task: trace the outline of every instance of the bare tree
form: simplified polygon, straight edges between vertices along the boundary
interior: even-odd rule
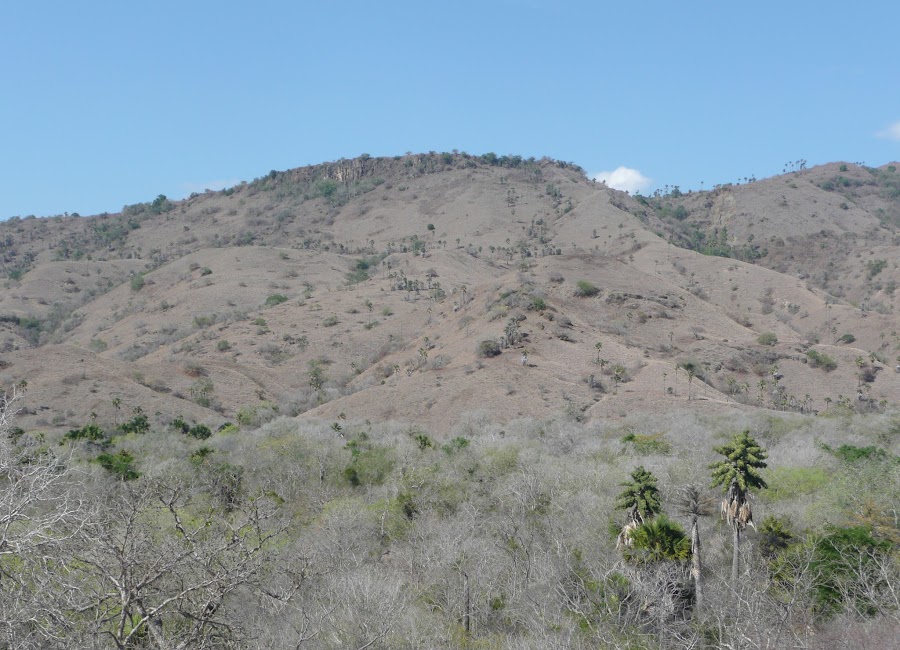
[[[69,535],[76,532],[87,510],[81,492],[63,458],[46,449],[37,440],[12,427],[26,386],[23,382],[0,396],[0,647],[30,648],[53,647],[62,619],[60,612],[53,605],[53,572],[64,572],[66,568],[65,555],[61,550]]]
[[[176,480],[142,480],[108,487],[95,516],[80,529],[71,572],[65,576],[69,595],[69,623],[87,638],[106,639],[114,648],[128,648],[145,638],[160,650],[180,650],[184,648],[240,647],[242,636],[240,618],[232,615],[230,599],[242,590],[253,586],[268,552],[284,527],[277,521],[275,505],[267,498],[249,499],[226,512],[211,507],[201,490]]]

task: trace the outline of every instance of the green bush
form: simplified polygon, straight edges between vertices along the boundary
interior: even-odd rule
[[[855,342],[855,336],[849,333],[848,333],[841,336],[837,341],[838,343],[845,344],[849,344]]]
[[[289,299],[282,294],[273,294],[268,296],[265,302],[265,306],[274,306],[285,302]]]
[[[817,367],[829,372],[833,370],[837,367],[837,363],[835,359],[824,353],[819,352],[814,349],[807,351],[808,364],[815,368]]]
[[[893,545],[890,540],[878,539],[870,528],[863,526],[848,527],[831,527],[827,535],[808,539],[803,543],[793,546],[776,566],[776,574],[787,582],[795,582],[793,571],[802,570],[815,577],[812,587],[815,613],[821,616],[829,617],[848,610],[857,614],[874,615],[881,611],[882,603],[872,599],[878,592],[862,581],[877,574],[879,568],[890,556]]]
[[[643,455],[658,454],[664,455],[671,452],[671,444],[665,440],[663,433],[651,434],[646,435],[642,434],[629,433],[621,439],[623,443],[631,443],[636,453]]]
[[[135,458],[129,452],[122,450],[116,454],[102,453],[94,460],[105,469],[119,478],[125,481],[129,481],[137,479],[140,475],[134,467]]]
[[[145,285],[145,281],[144,277],[142,273],[138,273],[131,277],[130,286],[133,291],[140,291]]]
[[[887,452],[883,449],[873,446],[861,447],[845,444],[832,451],[833,454],[843,461],[849,464],[863,460],[882,460],[887,458]]]
[[[771,346],[775,345],[778,341],[777,334],[770,332],[765,332],[758,337],[757,341],[760,345]]]
[[[578,280],[576,284],[575,296],[580,297],[592,297],[598,295],[600,291],[600,289],[590,282],[585,280]]]
[[[383,447],[376,447],[369,444],[364,435],[347,443],[347,447],[351,452],[351,462],[344,469],[343,476],[351,486],[356,487],[368,485],[381,485],[390,474],[394,466],[393,450]]]
[[[228,341],[223,339],[218,341],[216,345],[216,349],[221,352],[225,352],[231,349],[231,345]]]
[[[489,339],[480,342],[477,347],[477,352],[478,356],[487,358],[494,357],[501,354],[501,347],[495,340]]]
[[[94,424],[88,424],[79,429],[75,429],[71,430],[65,434],[65,438],[71,440],[81,440],[83,439],[96,442],[105,439],[105,432],[98,426]]]
[[[148,432],[150,428],[150,424],[147,416],[142,413],[136,413],[131,420],[122,424],[119,429],[124,433],[128,434],[132,433],[139,434],[144,434]]]
[[[887,264],[887,261],[883,259],[874,259],[876,260],[871,260],[866,263],[867,275],[868,279],[871,279],[883,271]]]
[[[339,319],[336,315],[332,315],[327,317],[323,321],[323,326],[327,327],[331,327],[335,326],[339,323]]]
[[[186,434],[194,438],[202,440],[206,439],[212,436],[212,431],[208,426],[201,424],[196,424],[192,427],[190,427]]]

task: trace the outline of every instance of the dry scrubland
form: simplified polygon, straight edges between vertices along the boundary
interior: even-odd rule
[[[163,197],[113,215],[13,219],[0,225],[0,262],[7,278],[0,300],[0,381],[19,397],[2,408],[1,633],[8,647],[117,647],[780,648],[891,647],[899,633],[898,558],[900,339],[895,302],[900,175],[893,164],[877,169],[837,163],[808,170],[798,162],[782,176],[700,192],[631,197],[588,181],[578,167],[554,161],[448,153],[345,161],[283,172],[174,204]],[[724,457],[714,450],[745,429],[768,453],[764,490],[749,488],[756,528],[746,527],[734,555],[733,526],[720,520],[709,465]],[[682,498],[691,485],[701,547],[690,544],[693,519]],[[659,505],[648,483],[635,489],[640,467],[656,477]],[[646,509],[626,505],[632,488],[648,498]]]

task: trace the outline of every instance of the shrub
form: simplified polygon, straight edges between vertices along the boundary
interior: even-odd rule
[[[196,424],[188,430],[186,434],[197,439],[203,440],[211,437],[212,433],[211,429],[207,426],[202,424]]]
[[[630,433],[622,438],[622,443],[631,443],[637,453],[642,455],[657,454],[665,455],[671,452],[671,444],[665,440],[663,433],[651,434],[640,434]]]
[[[599,288],[590,282],[585,280],[578,280],[576,284],[575,296],[580,297],[592,297],[598,295],[600,291]]]
[[[231,345],[228,341],[223,339],[218,341],[216,345],[216,349],[221,352],[225,352],[231,349]]]
[[[758,337],[757,341],[760,345],[771,346],[775,345],[778,341],[777,334],[770,332],[765,332]]]
[[[849,344],[855,342],[855,336],[848,333],[841,336],[837,341],[838,343],[845,344]]]
[[[129,452],[122,450],[116,454],[102,453],[95,460],[105,469],[125,481],[136,480],[140,475],[134,467],[135,458]]]
[[[874,259],[876,260],[871,260],[866,263],[867,275],[868,279],[873,279],[877,275],[883,271],[887,264],[887,261],[883,259]]]
[[[145,283],[144,277],[142,273],[138,273],[131,277],[130,286],[133,291],[140,291],[144,287]]]
[[[274,306],[285,302],[289,299],[282,294],[273,294],[268,296],[265,302],[265,306]]]
[[[75,429],[71,430],[65,434],[65,438],[71,440],[78,440],[85,439],[91,441],[97,441],[105,439],[105,432],[98,426],[94,424],[88,424],[79,429]]]
[[[544,311],[546,308],[546,304],[545,300],[541,297],[533,297],[529,306],[529,309],[536,311]]]
[[[215,323],[215,316],[203,315],[198,315],[193,320],[193,326],[199,329],[204,329],[209,327]]]
[[[487,358],[494,357],[501,354],[501,348],[498,342],[497,341],[490,339],[479,342],[477,349],[478,356]]]
[[[837,363],[835,359],[828,355],[817,351],[817,350],[812,349],[807,352],[808,363],[813,367],[819,367],[826,371],[832,371],[837,367]]]
[[[131,420],[122,424],[119,429],[124,433],[128,434],[132,433],[139,434],[144,434],[148,432],[150,428],[150,424],[147,416],[140,412],[135,414]]]
[[[338,324],[339,320],[336,315],[332,315],[327,317],[323,320],[323,325],[326,327],[332,327]]]
[[[847,463],[853,463],[862,460],[882,460],[887,458],[887,452],[883,449],[875,446],[859,447],[852,445],[844,444],[832,452],[836,456],[843,461]]]

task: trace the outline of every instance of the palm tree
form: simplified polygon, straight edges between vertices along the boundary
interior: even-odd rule
[[[708,466],[712,471],[713,487],[721,487],[725,493],[721,506],[722,516],[733,529],[732,589],[736,589],[739,570],[739,552],[741,533],[748,525],[753,526],[752,517],[752,510],[749,499],[751,489],[767,489],[767,484],[758,471],[766,467],[767,452],[750,436],[749,431],[745,431],[735,435],[729,443],[715,448],[716,452],[725,456],[725,460],[719,461]]]
[[[627,520],[617,539],[617,546],[630,546],[632,542],[632,534],[635,529],[661,512],[661,504],[656,478],[641,465],[631,472],[631,480],[620,484],[626,489],[616,497],[615,509],[627,510]]]
[[[691,577],[694,584],[695,599],[695,608],[700,610],[702,598],[702,582],[701,544],[699,532],[699,517],[710,515],[712,511],[713,499],[704,493],[699,486],[690,485],[682,488],[676,506],[681,514],[690,518],[691,523],[690,536],[691,564]]]

